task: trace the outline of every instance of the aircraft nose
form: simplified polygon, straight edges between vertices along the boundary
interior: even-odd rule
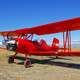
[[[7,50],[11,51],[15,51],[17,47],[17,44],[15,42],[17,41],[8,41],[6,45],[7,49]]]

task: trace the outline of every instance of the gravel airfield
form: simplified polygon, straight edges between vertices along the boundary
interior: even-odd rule
[[[7,60],[9,55],[12,54],[13,54],[13,53],[6,51],[8,50],[0,49],[0,80],[80,80],[80,57],[60,57],[60,59],[56,59],[53,57],[42,57],[32,56],[30,57],[32,61],[32,67],[28,68],[25,68],[23,62],[25,61],[23,60],[16,59],[14,63],[12,64],[8,64]],[[41,58],[43,59],[41,62]]]

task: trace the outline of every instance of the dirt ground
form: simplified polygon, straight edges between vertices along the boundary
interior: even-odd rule
[[[12,54],[14,54],[3,49],[0,49],[0,80],[80,80],[80,57],[61,57],[60,59],[56,59],[53,57],[38,57],[32,56],[30,57],[32,62],[32,67],[29,68],[25,68],[23,62],[25,61],[22,58],[16,59],[14,63],[12,64],[8,64],[7,60],[9,55]],[[43,60],[40,59],[42,58]]]

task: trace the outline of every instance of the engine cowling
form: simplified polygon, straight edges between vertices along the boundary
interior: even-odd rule
[[[11,51],[15,51],[17,47],[17,44],[15,40],[11,40],[6,42],[6,46],[7,50]]]

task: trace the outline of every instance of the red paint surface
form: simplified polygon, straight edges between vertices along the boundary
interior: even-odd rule
[[[17,40],[18,41],[18,46],[16,50],[16,52],[22,53],[21,54],[26,54],[26,55],[37,55],[37,56],[56,56],[56,54],[55,54],[55,48],[53,48],[44,44],[42,46],[39,50],[33,43],[32,41],[29,41],[29,40],[23,40],[23,39],[19,38]],[[80,56],[80,52],[77,52],[77,51],[72,52],[72,51],[70,52],[67,50],[64,52],[64,50],[58,49],[59,52],[58,52],[57,56]],[[49,47],[49,48],[48,47]],[[49,48],[50,48],[50,49]]]

